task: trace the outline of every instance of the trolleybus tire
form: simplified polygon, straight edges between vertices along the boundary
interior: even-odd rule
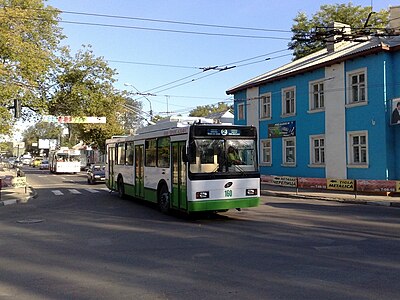
[[[125,198],[124,183],[122,178],[119,178],[117,182],[118,194],[119,198],[123,199]]]
[[[170,195],[168,191],[168,189],[165,184],[163,185],[162,185],[159,191],[158,198],[158,202],[159,208],[162,213],[168,214],[170,211]]]

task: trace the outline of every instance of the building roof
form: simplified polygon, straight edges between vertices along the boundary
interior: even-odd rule
[[[231,94],[267,83],[310,71],[323,67],[342,62],[346,60],[361,56],[368,55],[383,51],[400,50],[400,36],[399,36],[385,38],[379,37],[373,37],[360,41],[345,41],[335,44],[335,51],[328,51],[327,49],[323,49],[302,58],[298,59],[266,73],[246,81],[227,90],[226,93]]]

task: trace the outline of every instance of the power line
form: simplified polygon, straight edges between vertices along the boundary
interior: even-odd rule
[[[155,28],[135,26],[121,25],[110,24],[98,23],[85,22],[71,21],[60,20],[59,22],[61,23],[81,25],[94,26],[106,27],[115,28],[132,29],[141,30],[153,31],[173,33],[188,34],[198,35],[211,36],[229,37],[242,38],[265,39],[287,40],[291,40],[290,38],[280,37],[263,36],[251,35],[227,34],[221,33],[199,32],[194,31],[178,30],[167,29]],[[21,19],[26,19],[25,17]]]
[[[143,65],[147,66],[166,67],[176,68],[195,69],[199,69],[198,67],[188,66],[177,65],[159,64],[154,63],[136,62],[131,61],[115,60],[106,60],[106,61],[115,63],[132,64]]]
[[[78,15],[99,17],[108,18],[130,20],[136,20],[140,21],[153,22],[173,24],[195,26],[206,27],[219,28],[241,30],[257,31],[270,32],[291,33],[291,30],[273,29],[260,28],[250,27],[236,26],[213,24],[200,23],[168,20],[150,18],[134,17],[128,16],[114,15],[94,13],[83,12],[71,11],[66,11],[55,9],[59,12],[63,14],[67,14]],[[54,11],[47,9],[29,8],[17,6],[10,6],[4,5],[3,7],[13,8],[14,7],[18,7],[22,9],[25,9],[41,11]]]
[[[133,17],[114,15],[101,14],[81,12],[67,11],[62,11],[61,9],[61,13],[68,14],[91,16],[110,18],[120,19],[135,20],[151,22],[155,22],[164,23],[184,25],[197,26],[229,29],[246,30],[259,31],[270,32],[291,33],[291,30],[270,29],[260,28],[249,27],[233,26],[226,25],[210,24],[200,23],[188,22],[168,20],[157,19],[149,18]]]
[[[133,64],[149,66],[162,67],[178,68],[193,69],[199,69],[205,71],[213,69],[214,70],[220,70],[224,68],[229,65],[233,65],[239,63],[256,59],[262,57],[286,51],[290,51],[289,49],[285,48],[286,49],[279,50],[264,54],[249,58],[243,59],[238,61],[211,67],[207,67],[187,66],[178,65],[162,64],[155,63],[139,62],[132,61],[118,60],[105,60],[108,62],[118,63],[129,64]]]

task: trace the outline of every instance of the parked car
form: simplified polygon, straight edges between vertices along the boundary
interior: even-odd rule
[[[44,160],[40,163],[39,168],[41,170],[45,170],[49,169],[49,162],[48,160]]]
[[[43,160],[43,159],[38,157],[36,158],[32,161],[32,166],[35,167],[39,167],[40,165]]]
[[[93,184],[101,182],[105,182],[105,165],[103,164],[94,164],[90,166],[87,171],[87,178],[88,184]]]
[[[13,168],[22,167],[23,164],[22,161],[19,160],[15,160],[13,164]]]

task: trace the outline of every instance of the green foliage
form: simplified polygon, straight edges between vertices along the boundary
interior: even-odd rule
[[[6,157],[9,157],[13,155],[13,144],[10,142],[0,142],[0,156],[3,155]]]
[[[225,112],[229,110],[233,110],[233,107],[228,105],[223,102],[221,102],[217,104],[219,105],[211,105],[199,106],[192,110],[190,112],[189,116],[194,117],[205,117],[213,113]]]
[[[56,53],[59,42],[63,38],[61,30],[58,26],[58,16],[59,12],[50,6],[44,7],[44,0],[0,0],[0,114],[1,118],[0,134],[10,134],[11,127],[14,122],[12,112],[8,108],[13,106],[14,99],[20,99],[23,106],[36,111],[42,111],[45,106],[45,101],[41,96],[41,87],[46,80],[48,71],[54,66],[54,53]]]
[[[356,30],[362,30],[371,11],[371,7],[363,7],[359,5],[354,6],[351,2],[346,4],[321,5],[319,10],[309,19],[304,12],[299,12],[297,16],[294,19],[294,24],[291,29],[293,33],[292,41],[288,45],[289,49],[293,49],[294,58],[297,59],[305,56],[322,49],[326,46],[326,42],[322,39],[314,39],[312,33],[317,28],[325,28],[335,21],[350,25],[353,31]],[[374,13],[369,17],[367,30],[371,27],[375,29],[378,28],[384,28],[388,23],[389,10],[381,10],[380,12]]]
[[[87,144],[97,147],[103,151],[105,140],[113,135],[117,135],[124,134],[124,128],[120,122],[129,122],[126,117],[127,111],[125,108],[125,104],[130,101],[131,106],[135,105],[127,94],[116,91],[113,87],[115,70],[111,69],[102,58],[95,57],[90,47],[79,51],[73,58],[66,50],[60,61],[60,67],[57,75],[55,73],[55,89],[53,94],[49,103],[49,111],[51,115],[84,116],[95,116],[107,118],[107,124],[69,124],[69,144],[82,140]],[[131,116],[131,120],[135,118]]]
[[[38,143],[38,139],[59,139],[61,135],[62,129],[61,127],[52,123],[40,122],[32,126],[31,126],[22,133],[23,140],[25,144],[26,151],[35,154],[39,154],[38,148],[32,146],[32,143]]]

